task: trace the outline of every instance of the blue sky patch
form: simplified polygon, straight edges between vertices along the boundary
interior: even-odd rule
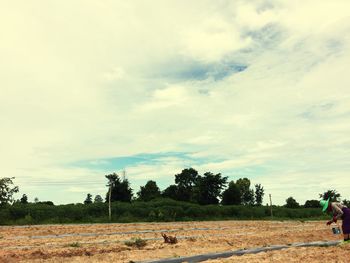
[[[191,61],[183,59],[181,60],[172,60],[165,63],[161,65],[159,70],[156,71],[160,72],[155,74],[155,77],[159,77],[176,81],[200,80],[211,79],[216,81],[220,80],[232,75],[243,71],[247,69],[249,66],[243,63],[228,61],[229,62],[207,63],[202,63],[198,61]]]

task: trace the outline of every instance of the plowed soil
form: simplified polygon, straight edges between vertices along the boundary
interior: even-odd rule
[[[211,253],[263,246],[288,244],[297,242],[328,241],[341,239],[341,235],[333,235],[330,227],[325,226],[325,222],[273,221],[216,221],[214,222],[191,222],[119,224],[61,225],[50,225],[30,226],[0,227],[0,262],[128,262]],[[209,261],[208,262],[322,262],[349,262],[350,254],[350,245],[324,248],[293,248],[282,250]],[[146,245],[142,247],[129,246],[124,242],[135,238],[146,239]],[[162,232],[178,238],[178,244],[165,244],[161,236]]]

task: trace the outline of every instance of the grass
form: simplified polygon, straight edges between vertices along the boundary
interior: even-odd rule
[[[77,247],[75,248],[81,247],[81,244],[78,242],[72,242],[74,243],[70,243],[66,246],[71,247]]]
[[[197,239],[193,237],[189,237],[188,240],[188,241],[193,242],[197,241],[195,240]]]
[[[139,249],[140,249],[146,246],[147,245],[147,241],[143,239],[139,238],[133,238],[132,240],[126,241],[125,240],[124,244],[130,247],[135,247]]]

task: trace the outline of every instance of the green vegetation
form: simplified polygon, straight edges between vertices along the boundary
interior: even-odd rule
[[[140,238],[133,238],[132,240],[126,241],[125,240],[124,244],[131,247],[135,247],[139,249],[140,249],[146,246],[147,245],[147,241]]]
[[[162,222],[175,221],[206,220],[217,220],[270,219],[270,208],[266,206],[220,205],[200,205],[188,202],[174,201],[176,200],[160,198],[147,202],[138,201],[130,202],[112,202],[112,222]],[[34,203],[25,204],[15,203],[16,204],[3,206],[0,210],[0,224],[5,225],[39,224],[60,223],[100,223],[109,222],[108,217],[108,203],[70,204],[53,206],[48,204]],[[278,220],[291,219],[317,219],[324,218],[320,208],[301,208],[295,209],[273,206],[274,219]]]
[[[5,178],[0,178],[0,206],[5,205],[3,204],[11,203],[13,200],[13,195],[19,191],[18,186],[13,186],[13,178],[3,177]]]
[[[94,197],[88,193],[83,203],[60,205],[55,206],[52,201],[39,201],[36,197],[34,203],[29,203],[26,193],[18,200],[13,200],[13,194],[18,192],[18,187],[13,185],[13,178],[6,178],[0,179],[0,225],[44,224],[55,223],[59,224],[64,223],[150,222],[205,220],[256,220],[271,219],[270,205],[262,206],[264,194],[264,187],[260,184],[255,184],[253,189],[249,178],[240,178],[235,181],[228,182],[228,178],[218,173],[207,172],[201,175],[194,168],[188,168],[175,175],[175,183],[169,186],[161,192],[155,181],[148,181],[145,185],[141,186],[135,199],[129,182],[126,178],[114,173],[105,176],[108,181],[107,185],[105,202],[99,194]],[[300,205],[293,197],[289,197],[284,206],[272,206],[274,220],[283,220],[288,219],[299,220],[322,219],[326,217],[321,211],[318,200],[307,200],[304,206]],[[335,190],[329,190],[319,196],[320,198],[336,200],[340,200],[340,194]],[[107,203],[111,201],[111,217],[109,220],[109,208]],[[349,204],[348,199],[343,202]]]
[[[71,247],[77,247],[75,248],[81,247],[81,244],[78,242],[72,242],[74,243],[70,243],[66,246]]]

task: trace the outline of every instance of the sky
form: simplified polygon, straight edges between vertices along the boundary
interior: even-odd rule
[[[329,189],[335,189],[350,200],[350,0],[305,0],[301,1],[257,0],[218,1],[204,0],[135,0],[131,1],[93,0],[46,1],[5,0],[0,3],[0,177],[15,177],[14,182],[21,189],[16,198],[26,193],[30,199],[50,200],[57,204],[83,202],[87,193],[105,196],[106,188],[105,174],[125,172],[135,193],[149,180],[156,180],[161,190],[174,183],[174,175],[191,166],[202,174],[206,172],[220,173],[231,180],[246,177],[254,184],[261,183],[265,190],[265,203],[270,193],[274,203],[283,205],[288,197],[292,196],[301,204],[310,199],[318,199],[318,194]]]

